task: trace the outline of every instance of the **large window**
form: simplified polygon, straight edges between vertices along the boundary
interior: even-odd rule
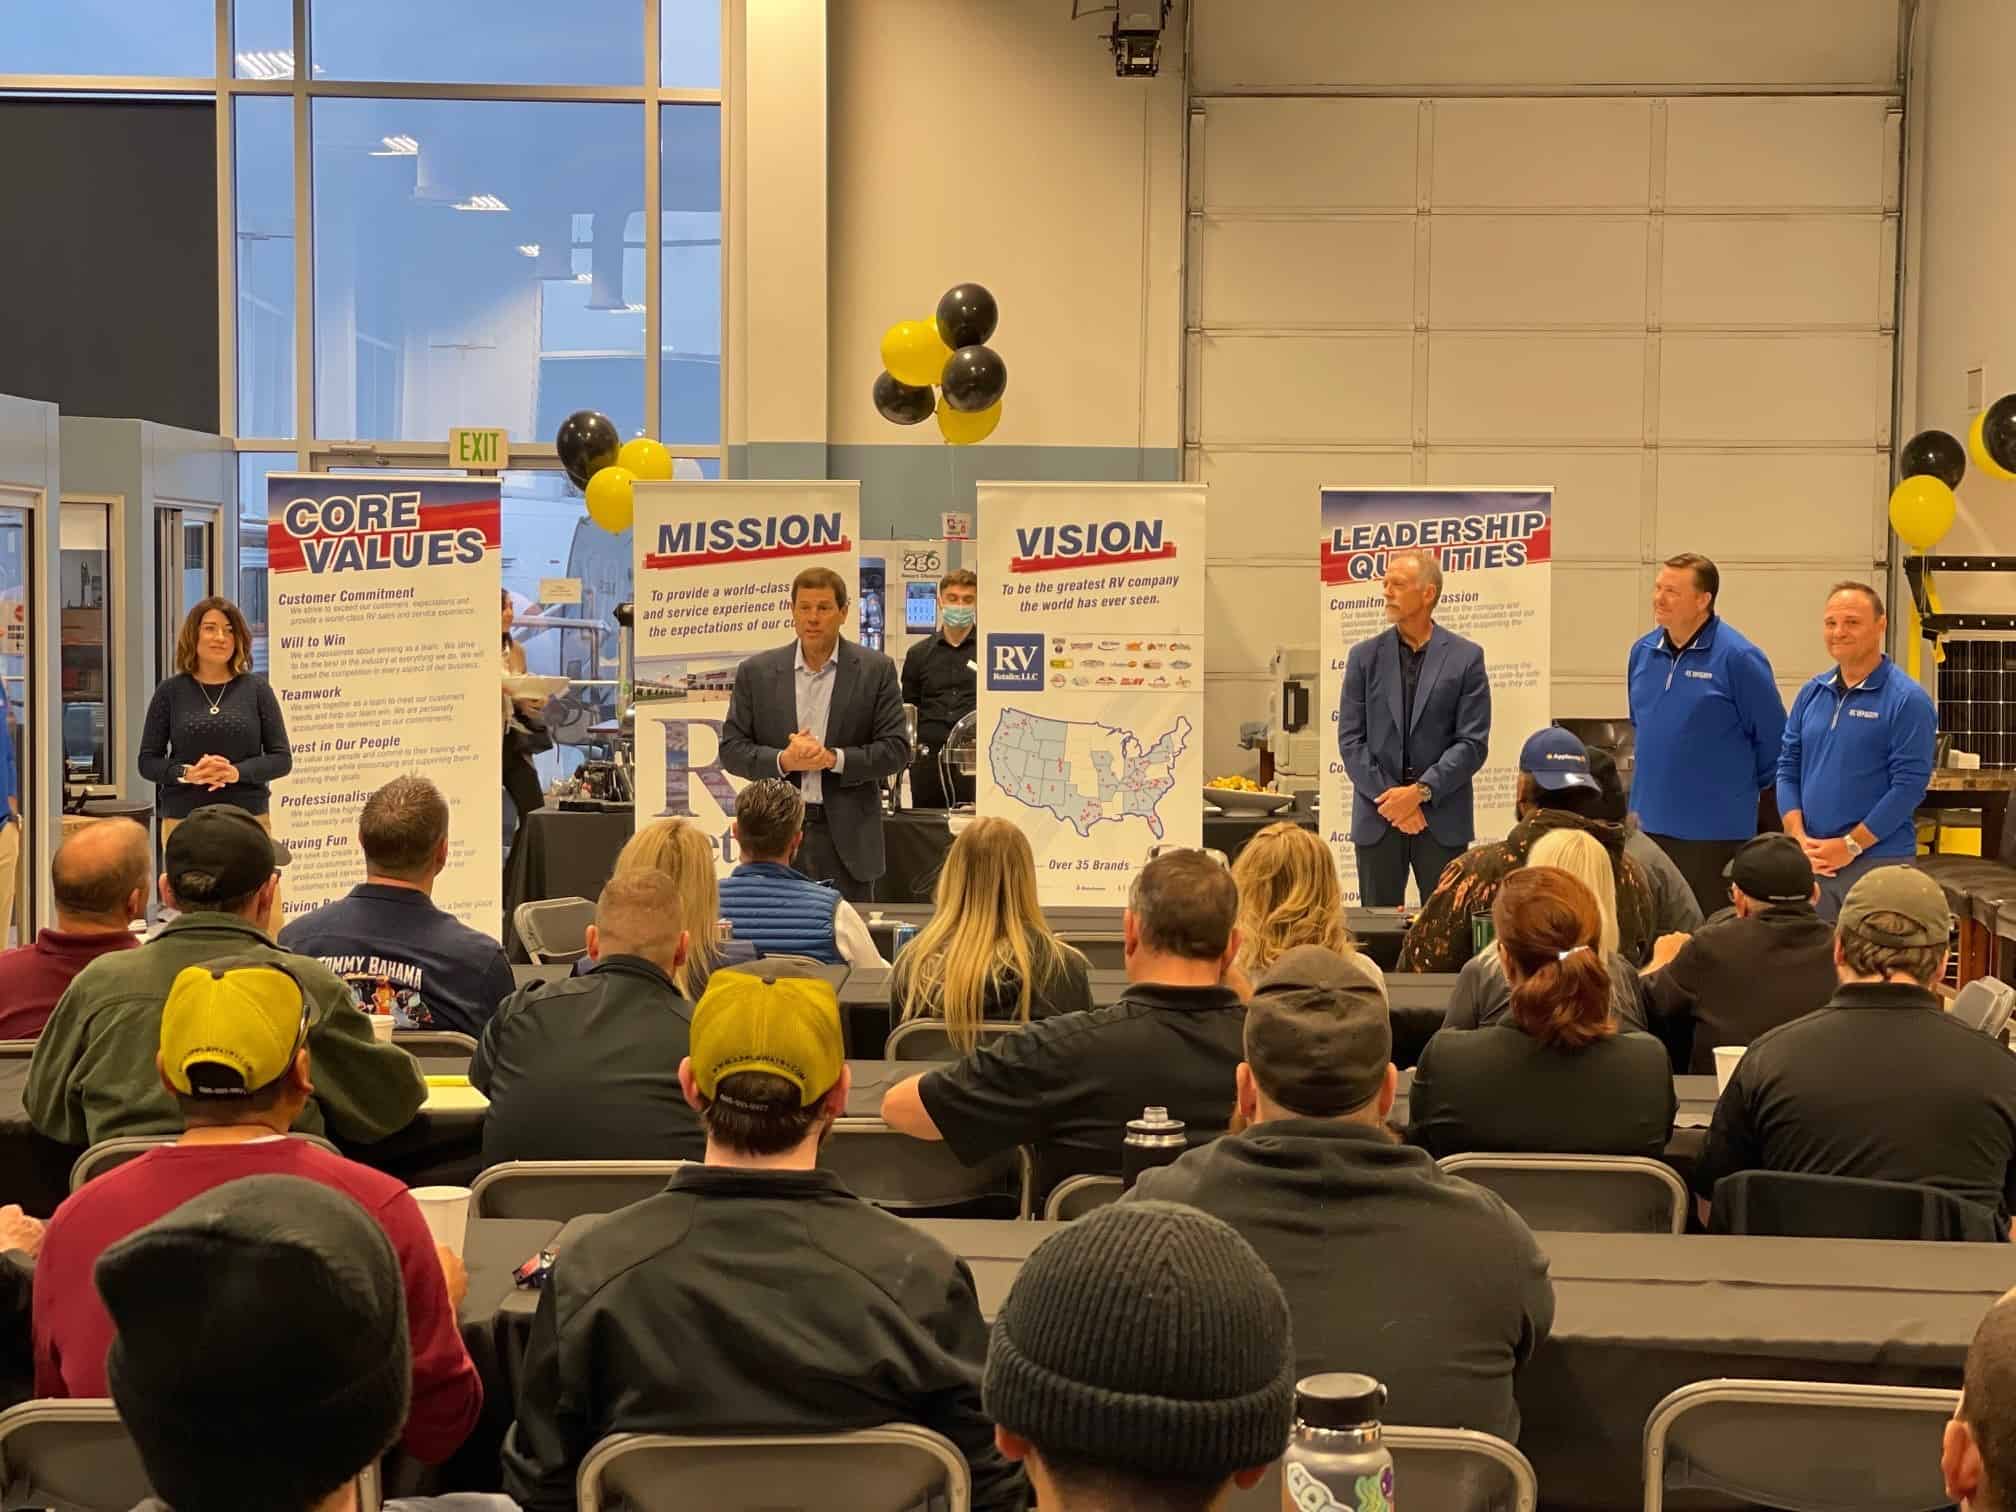
[[[215,73],[215,23],[212,0],[5,0],[0,5],[0,74],[34,75],[200,77]]]

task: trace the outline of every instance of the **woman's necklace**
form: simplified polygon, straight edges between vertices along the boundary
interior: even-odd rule
[[[207,685],[196,679],[199,690],[208,703],[208,711],[211,716],[219,716],[221,703],[235,680],[234,674],[213,695]]]

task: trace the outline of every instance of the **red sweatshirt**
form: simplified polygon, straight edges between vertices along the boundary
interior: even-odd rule
[[[307,1178],[351,1195],[381,1226],[390,1240],[404,1277],[413,1362],[411,1407],[401,1444],[420,1461],[440,1464],[460,1446],[480,1417],[483,1395],[481,1381],[463,1343],[430,1232],[408,1189],[394,1178],[296,1139],[276,1137],[247,1143],[160,1147],[95,1179],[65,1200],[50,1219],[36,1267],[32,1313],[37,1397],[107,1397],[105,1361],[115,1330],[92,1281],[96,1261],[108,1246],[207,1190],[248,1175],[275,1174]]]
[[[111,951],[136,948],[140,940],[126,930],[112,933],[72,933],[48,928],[40,929],[34,941],[0,953],[0,1039],[35,1039],[40,1033],[71,980],[95,958]]]

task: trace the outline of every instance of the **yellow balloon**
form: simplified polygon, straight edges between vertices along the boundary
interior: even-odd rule
[[[1968,448],[1970,456],[1977,467],[1989,476],[2005,481],[2016,480],[2016,473],[2002,467],[1986,449],[1984,433],[1986,411],[1974,418],[1968,433]]]
[[[618,452],[617,465],[629,470],[637,480],[667,480],[673,476],[673,461],[667,448],[656,440],[646,437],[636,437],[624,443]]]
[[[976,412],[962,412],[950,408],[941,397],[936,414],[939,429],[945,440],[954,445],[971,445],[983,440],[992,434],[1002,418],[1004,400],[998,400],[989,408]]]
[[[623,532],[631,527],[634,510],[633,487],[635,476],[631,470],[621,465],[611,465],[598,470],[590,479],[585,493],[588,514],[595,523],[612,534]]]
[[[901,382],[914,386],[931,386],[939,383],[951,351],[939,337],[934,318],[918,321],[901,321],[890,327],[882,339],[880,350],[884,368]]]
[[[1913,549],[1924,551],[1936,544],[1953,525],[1956,513],[1956,500],[1952,490],[1942,481],[1927,474],[1903,479],[1892,493],[1889,506],[1889,521],[1899,537]]]

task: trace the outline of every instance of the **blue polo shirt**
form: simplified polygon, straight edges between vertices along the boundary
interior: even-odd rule
[[[347,896],[289,923],[278,936],[282,948],[315,958],[347,982],[364,1012],[393,1011],[397,1027],[452,1030],[480,1037],[499,1004],[515,990],[514,976],[499,942],[462,923],[415,889],[367,883],[355,887]]]
[[[1816,838],[1836,838],[1864,823],[1877,838],[1867,854],[1904,857],[1916,853],[1913,817],[1928,788],[1934,760],[1937,718],[1932,700],[1918,683],[1898,670],[1886,654],[1862,684],[1847,688],[1838,669],[1814,677],[1799,690],[1786,724],[1777,768],[1777,800],[1781,813],[1801,811],[1807,833]]]
[[[1627,676],[1636,765],[1629,799],[1646,832],[1687,840],[1737,840],[1755,835],[1759,794],[1773,784],[1786,715],[1767,656],[1732,627],[1711,615],[1684,647],[1675,648],[1662,628],[1635,641],[1629,654]]]

